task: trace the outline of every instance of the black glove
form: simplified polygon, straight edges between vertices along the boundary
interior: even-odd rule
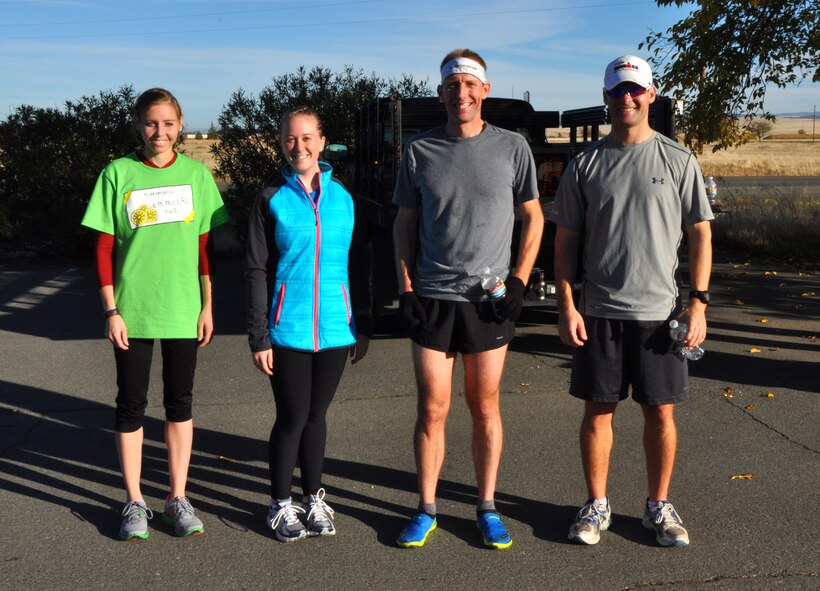
[[[409,291],[399,295],[399,313],[401,320],[405,327],[409,330],[419,325],[427,322],[427,316],[419,300],[413,291]]]
[[[523,299],[526,289],[525,285],[517,276],[510,276],[506,282],[506,294],[500,301],[495,304],[495,309],[497,317],[501,320],[515,320],[520,316]]]

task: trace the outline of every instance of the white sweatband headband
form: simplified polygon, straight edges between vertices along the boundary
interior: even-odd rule
[[[442,83],[450,76],[456,74],[467,74],[472,75],[479,79],[482,83],[487,83],[486,74],[485,69],[476,61],[472,59],[464,57],[457,57],[446,63],[441,69],[441,77]]]

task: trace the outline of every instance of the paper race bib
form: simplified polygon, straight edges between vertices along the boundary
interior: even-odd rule
[[[124,200],[131,229],[159,224],[178,222],[189,223],[194,220],[193,198],[191,185],[181,185],[129,191],[125,196]]]

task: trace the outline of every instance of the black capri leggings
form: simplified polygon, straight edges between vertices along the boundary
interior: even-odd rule
[[[130,338],[128,351],[114,347],[117,375],[118,394],[116,399],[115,422],[115,431],[123,433],[135,432],[142,427],[147,403],[147,396],[154,343],[154,339]],[[162,359],[163,401],[167,422],[183,422],[192,418],[192,393],[197,355],[198,343],[197,339],[161,339],[160,344]]]
[[[314,493],[321,487],[326,438],[326,412],[334,396],[348,356],[348,348],[331,349],[314,353],[280,348],[274,348],[274,374],[270,378],[276,405],[276,419],[271,432],[269,443],[269,459],[272,500],[290,498],[294,467],[298,458],[301,469],[301,481],[304,495]]]

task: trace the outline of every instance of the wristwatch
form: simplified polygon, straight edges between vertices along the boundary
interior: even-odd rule
[[[709,304],[710,300],[710,292],[706,291],[693,290],[689,292],[689,299],[696,299],[700,300],[704,304]]]

